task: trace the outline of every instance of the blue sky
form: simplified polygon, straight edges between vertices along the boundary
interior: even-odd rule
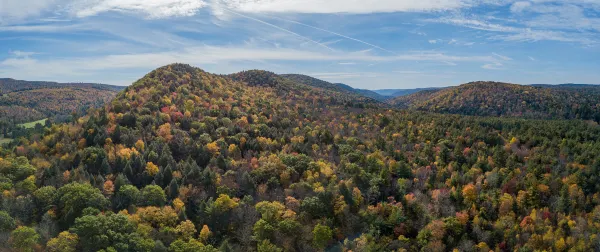
[[[214,73],[230,73],[251,69],[264,69],[279,73],[302,73],[333,82],[342,82],[358,88],[372,89],[447,86],[478,80],[491,80],[524,84],[539,83],[600,83],[600,0],[386,0],[77,0],[0,0],[0,77],[68,82],[95,82],[120,85],[128,85],[153,69],[174,62],[188,63]]]

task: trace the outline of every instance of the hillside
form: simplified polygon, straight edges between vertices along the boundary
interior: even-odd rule
[[[503,118],[485,118],[396,110],[374,106],[356,106],[353,95],[293,82],[284,82],[268,71],[248,71],[228,76],[214,75],[189,65],[173,64],[154,70],[128,87],[104,107],[97,108],[73,123],[52,125],[43,135],[14,141],[8,149],[0,149],[0,185],[3,191],[0,208],[0,238],[0,250],[10,247],[54,251],[431,251],[519,251],[552,250],[556,247],[566,250],[595,251],[600,240],[596,234],[600,225],[600,177],[600,127],[581,121],[543,121]]]
[[[442,113],[484,116],[501,116],[546,119],[579,119],[600,121],[600,87],[591,86],[587,87],[569,86],[541,87],[492,82],[473,82],[463,85],[437,90],[422,91],[414,94],[393,99],[390,103],[399,107]]]
[[[92,83],[63,83],[40,81],[33,81],[17,80],[10,78],[0,78],[0,94],[8,93],[17,91],[26,90],[45,88],[60,88],[69,87],[90,88],[102,90],[120,91],[126,87],[102,84]]]
[[[343,92],[347,92],[346,88],[336,85],[332,83],[315,78],[310,76],[298,74],[282,74],[281,77],[285,78],[294,82],[303,84],[315,87],[334,91]]]
[[[356,89],[348,85],[341,83],[335,83],[333,84],[343,88],[348,91],[356,93],[360,95],[374,99],[382,102],[393,97],[381,95],[373,91],[364,89]]]
[[[28,81],[9,79],[0,79],[0,117],[3,124],[16,124],[39,120],[45,118],[60,116],[66,116],[74,112],[82,114],[89,108],[100,106],[115,97],[118,91],[124,89],[124,87],[113,86],[100,84],[78,83],[60,83],[50,82]]]
[[[318,79],[309,76],[303,75],[288,74],[280,75],[271,72],[260,70],[251,70],[232,74],[225,76],[235,81],[240,81],[246,83],[251,86],[268,87],[272,88],[277,92],[285,95],[291,92],[306,94],[307,93],[317,96],[329,99],[328,104],[343,104],[347,106],[364,108],[365,107],[375,107],[386,106],[386,104],[378,102],[377,100],[359,93],[347,90],[334,84]]]

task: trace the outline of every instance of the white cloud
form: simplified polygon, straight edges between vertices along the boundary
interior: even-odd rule
[[[437,40],[429,40],[427,41],[431,44],[435,44],[439,41]]]
[[[532,61],[537,61],[537,59],[531,56],[528,56],[528,58]]]
[[[177,16],[193,16],[199,10],[208,4],[202,0],[126,0],[81,0],[79,1],[73,1],[68,8],[72,14],[78,17],[82,17],[93,16],[103,12],[113,11],[124,12],[141,13],[145,14],[150,18],[163,18]]]
[[[106,12],[121,12],[139,14],[148,18],[164,18],[182,16],[193,16],[201,9],[210,7],[213,15],[217,16],[221,19],[226,19],[230,16],[225,10],[249,13],[348,13],[355,14],[378,13],[407,12],[424,12],[454,10],[486,4],[498,4],[499,0],[371,0],[367,2],[363,0],[0,0],[0,24],[5,24],[15,20],[22,21],[39,17],[46,13],[78,17],[85,17],[94,16]],[[52,18],[59,20],[64,17],[56,16]]]
[[[449,10],[462,8],[470,6],[479,1],[469,0],[373,0],[366,2],[363,0],[220,0],[223,4],[229,8],[245,12],[282,12],[305,13],[365,13],[388,12],[413,12]]]
[[[120,54],[92,57],[55,58],[45,59],[37,59],[33,57],[14,57],[0,61],[0,72],[9,72],[13,78],[59,80],[63,78],[82,78],[86,76],[95,76],[102,71],[127,70],[137,69],[146,72],[157,67],[176,62],[188,63],[199,66],[206,65],[226,65],[236,62],[295,62],[299,61],[314,62],[327,62],[331,61],[346,62],[393,62],[408,61],[413,62],[417,61],[440,62],[468,62],[491,63],[497,62],[496,58],[489,56],[467,56],[449,55],[441,53],[413,52],[391,56],[379,56],[366,52],[335,52],[325,51],[319,52],[295,49],[242,47],[224,46],[220,47],[212,46],[197,46],[175,51],[167,51],[155,53]],[[70,79],[62,81],[76,81]]]
[[[512,4],[510,8],[511,12],[518,13],[523,11],[532,5],[531,4],[530,2],[516,2]]]
[[[20,20],[24,19],[28,17],[41,15],[42,13],[54,8],[53,6],[61,0],[0,0],[0,25],[12,22],[14,20]]]

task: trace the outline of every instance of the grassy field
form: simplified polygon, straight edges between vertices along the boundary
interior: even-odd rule
[[[9,143],[13,140],[12,139],[6,138],[0,138],[0,145],[7,144],[5,143]]]
[[[44,125],[47,119],[48,118],[36,121],[26,123],[22,124],[19,125],[22,126],[25,128],[34,128],[37,123],[39,123],[43,125]]]

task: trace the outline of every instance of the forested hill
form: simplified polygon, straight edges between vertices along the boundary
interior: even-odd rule
[[[114,98],[119,90],[123,90],[125,87],[114,86],[101,84],[81,83],[63,83],[32,81],[28,81],[9,79],[0,79],[0,128],[10,127],[12,125],[39,120],[44,118],[61,117],[69,116],[73,111],[82,114],[89,108],[100,106]]]
[[[68,87],[91,88],[103,90],[119,91],[124,89],[124,86],[116,86],[103,84],[91,83],[62,83],[42,81],[33,81],[17,80],[9,78],[0,78],[0,94],[24,90],[38,89],[43,88],[63,88]]]
[[[579,119],[600,121],[600,86],[547,86],[541,87],[492,82],[473,82],[462,85],[438,90],[423,91],[406,96],[398,97],[389,102],[399,107],[443,113],[485,116],[501,116],[546,119]]]
[[[257,79],[273,76],[266,72],[253,72],[237,81],[230,77],[211,74],[187,65],[173,64],[154,70],[127,88],[108,104],[69,124],[56,124],[37,135],[13,141],[7,149],[0,149],[0,250],[33,251],[325,251],[543,251],[595,251],[599,250],[600,205],[600,127],[581,121],[541,121],[517,119],[473,117],[355,106],[339,93],[296,83],[282,89],[278,83],[261,85]]]
[[[374,99],[383,102],[393,97],[391,96],[385,96],[371,90],[361,89],[357,89],[345,84],[341,83],[334,83],[334,85],[336,85],[347,90],[348,91],[356,93],[360,95]]]
[[[310,76],[299,74],[283,74],[282,77],[288,79],[297,83],[299,83],[315,87],[331,90],[341,92],[347,92],[348,90],[342,87],[329,82],[318,79]]]
[[[235,81],[243,82],[251,86],[271,87],[278,93],[288,94],[291,92],[300,95],[309,93],[313,96],[324,98],[329,100],[328,104],[344,104],[351,107],[357,107],[361,108],[368,107],[387,107],[387,104],[357,92],[350,91],[331,83],[311,77],[303,75],[291,75],[293,74],[278,75],[274,73],[262,70],[251,70],[232,74],[225,76]]]

